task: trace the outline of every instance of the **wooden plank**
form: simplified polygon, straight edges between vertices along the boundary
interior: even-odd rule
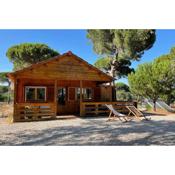
[[[19,114],[21,118],[21,116],[26,116],[26,117],[30,116],[34,117],[37,116],[42,116],[40,117],[45,116],[54,116],[55,113],[54,112],[50,113],[42,113],[41,115],[41,113],[27,114]]]
[[[39,120],[38,117],[41,118],[45,117],[45,118],[50,116],[50,118],[56,117],[55,116],[55,107],[54,103],[43,103],[45,104],[41,103],[17,103],[15,104],[16,114],[16,121],[26,121],[31,120],[29,121],[35,120]],[[28,108],[25,107],[27,106]]]
[[[82,94],[82,87],[83,89],[82,85],[82,81],[80,81],[80,116],[83,116],[83,110],[84,112],[83,108],[82,99],[83,99]]]
[[[54,106],[54,103],[48,103],[42,102],[44,103],[16,103],[16,106],[20,107],[21,106],[40,106],[44,107],[45,105],[45,107],[50,106]]]
[[[129,104],[133,104],[133,102],[126,102],[122,101],[110,102],[106,102],[102,101],[104,102],[82,102],[83,104],[90,105],[100,104],[104,105],[107,104],[111,104],[115,105],[124,106]]]
[[[76,72],[72,72],[71,74],[71,72],[67,74],[63,73],[55,74],[54,73],[50,75],[45,72],[46,73],[42,73],[38,74],[39,73],[33,74],[35,73],[27,74],[23,74],[18,76],[18,78],[29,78],[29,77],[33,79],[43,79],[47,80],[51,79],[64,80],[80,80],[93,81],[97,81],[108,82],[108,80],[104,77],[100,77],[94,74],[92,74],[88,75],[87,73],[81,74],[76,74]]]
[[[23,78],[21,77],[36,78],[38,79],[43,78],[51,78],[55,79],[56,78],[61,79],[74,80],[72,79],[82,80],[87,79],[85,80],[90,80],[97,81],[95,80],[101,81],[105,81],[109,82],[112,81],[112,77],[111,77],[104,73],[99,70],[76,56],[72,56],[71,58],[66,56],[64,59],[59,59],[59,61],[54,61],[54,60],[50,62],[46,62],[42,65],[43,64],[37,64],[41,66],[32,66],[29,68],[23,69],[23,71],[18,71],[15,73],[18,77]]]
[[[14,108],[13,109],[13,121],[11,122],[15,122],[15,121],[17,117],[15,104],[16,104],[17,93],[16,95],[17,91],[17,80],[18,79],[14,78],[14,99],[13,104]]]
[[[58,92],[57,84],[57,80],[55,80],[54,89],[54,96],[55,110],[55,118],[57,115],[57,107],[58,109],[57,100],[57,90]]]
[[[132,102],[126,102],[120,101],[122,102],[116,101],[118,102],[82,102],[82,111],[80,111],[86,115],[91,114],[97,115],[101,115],[103,113],[108,113],[109,111],[110,110],[106,109],[105,104],[112,104],[116,110],[120,112],[124,112],[128,113],[127,105],[128,107],[128,105],[132,105],[134,103]]]

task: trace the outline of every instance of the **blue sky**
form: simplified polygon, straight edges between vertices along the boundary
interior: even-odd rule
[[[7,71],[11,71],[13,66],[8,60],[6,56],[6,52],[8,48],[14,45],[26,42],[33,42],[44,43],[48,45],[52,48],[60,52],[61,54],[66,52],[70,50],[85,60],[92,64],[95,62],[98,57],[98,55],[94,53],[91,42],[86,38],[86,30],[71,30],[67,29],[69,30],[0,30],[0,72]],[[132,63],[132,67],[136,68],[138,64],[145,63],[143,62],[148,62],[161,55],[164,54],[168,53],[171,47],[175,46],[175,30],[157,30],[157,37],[156,41],[154,45],[150,50],[146,51],[140,61],[136,62],[136,61]],[[118,81],[128,82],[127,81],[126,79],[122,79]]]

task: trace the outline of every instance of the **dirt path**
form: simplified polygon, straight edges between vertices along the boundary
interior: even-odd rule
[[[0,119],[0,145],[175,145],[175,114],[166,116],[152,116],[152,121],[133,121],[125,123],[121,123],[120,121],[110,122],[106,122],[106,118],[92,118],[80,119],[80,118],[65,120],[44,121],[38,122],[29,122],[21,123],[7,124],[4,120],[6,119]]]

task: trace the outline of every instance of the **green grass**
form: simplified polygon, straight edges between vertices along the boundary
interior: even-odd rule
[[[148,104],[145,105],[147,111],[151,111],[152,109],[152,107]]]

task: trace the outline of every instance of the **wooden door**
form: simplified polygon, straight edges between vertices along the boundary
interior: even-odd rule
[[[57,102],[57,114],[60,115],[74,114],[78,114],[79,112],[79,102],[76,98],[76,88],[74,87],[58,87]]]
[[[66,109],[66,88],[64,87],[58,87],[57,94],[57,114],[60,115],[64,114]]]

